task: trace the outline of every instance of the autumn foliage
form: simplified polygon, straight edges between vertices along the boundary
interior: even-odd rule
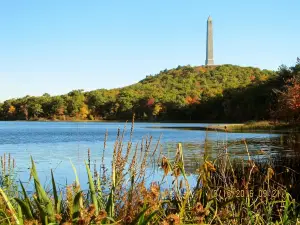
[[[8,110],[8,114],[12,115],[15,114],[16,109],[15,108],[13,105],[11,105]]]
[[[294,122],[300,122],[300,83],[295,77],[291,79],[290,79],[286,82],[285,89],[286,89],[283,93],[282,91],[278,100],[279,104],[278,105],[278,114],[279,118]]]
[[[148,98],[147,105],[147,106],[151,106],[155,103],[155,99],[154,98],[150,98],[149,100]]]
[[[185,102],[189,105],[191,104],[195,104],[199,103],[199,101],[197,97],[196,96],[192,97],[191,96],[187,96],[185,100],[187,101]]]
[[[299,121],[299,75],[300,67],[299,62],[292,68],[282,67],[277,71],[263,70],[253,67],[243,67],[229,64],[225,65],[205,67],[206,66],[194,67],[189,65],[161,71],[157,74],[146,76],[146,78],[135,84],[121,88],[111,89],[102,89],[86,92],[82,90],[74,90],[65,95],[51,96],[47,94],[40,96],[26,96],[22,98],[7,100],[0,104],[0,120],[35,120],[39,119],[66,120],[122,119],[126,120],[131,119],[134,112],[137,120],[167,120],[171,121],[182,120],[241,122],[251,120],[271,120],[269,119]],[[276,95],[274,90],[278,90]]]

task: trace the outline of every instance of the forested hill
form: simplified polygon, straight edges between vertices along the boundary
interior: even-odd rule
[[[65,95],[57,96],[44,95],[39,97],[28,96],[18,99],[11,99],[0,104],[0,119],[5,120],[56,119],[62,120],[83,119],[131,119],[134,112],[137,119],[146,120],[221,120],[240,121],[254,119],[268,119],[270,112],[271,97],[274,93],[272,89],[283,84],[280,77],[283,73],[290,75],[294,73],[293,68],[284,68],[278,72],[249,67],[243,67],[231,65],[220,65],[222,66],[204,67],[179,66],[175,69],[165,70],[154,76],[149,76],[137,83],[123,88],[107,90],[103,89],[87,92],[80,90],[74,90]],[[296,64],[295,68],[300,66]]]

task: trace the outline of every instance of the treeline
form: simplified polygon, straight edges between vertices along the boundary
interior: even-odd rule
[[[239,121],[269,119],[273,118],[299,122],[299,92],[299,77],[300,65],[298,60],[295,66],[289,68],[282,66],[277,72],[250,67],[243,67],[231,65],[225,65],[209,67],[203,67],[179,66],[175,69],[165,70],[154,76],[149,76],[137,83],[123,88],[107,90],[103,89],[87,92],[80,90],[75,90],[65,95],[53,96],[46,94],[40,97],[28,96],[21,98],[8,100],[0,104],[0,120],[36,120],[40,119],[61,120],[72,120],[131,119],[134,112],[136,119],[149,121],[160,120]]]

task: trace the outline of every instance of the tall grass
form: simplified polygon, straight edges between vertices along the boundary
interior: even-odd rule
[[[229,125],[226,127],[230,130],[245,130],[245,131],[249,130],[253,130],[257,131],[262,130],[286,130],[292,130],[299,131],[299,124],[293,124],[285,122],[271,121],[251,121],[244,124],[235,124]]]
[[[82,191],[77,174],[75,166],[73,166],[76,179],[73,184],[66,187],[66,191],[57,189],[54,175],[51,170],[52,184],[52,190],[47,193],[40,183],[34,160],[31,158],[31,173],[36,193],[29,195],[20,181],[19,185],[20,193],[13,196],[7,195],[8,191],[4,186],[0,189],[1,199],[1,205],[0,224],[136,224],[140,225],[153,224],[290,224],[296,224],[299,219],[299,193],[293,193],[293,187],[299,180],[299,167],[293,169],[288,166],[277,168],[274,160],[256,162],[248,151],[246,140],[244,144],[246,159],[232,157],[230,152],[222,150],[215,159],[210,159],[204,156],[203,162],[194,174],[187,174],[182,145],[178,143],[174,158],[169,158],[164,155],[159,140],[153,143],[152,137],[145,137],[135,145],[132,141],[134,123],[132,123],[130,133],[129,141],[125,142],[126,125],[123,130],[118,130],[113,149],[113,155],[111,164],[105,164],[104,159],[106,148],[107,132],[105,136],[100,171],[95,164],[92,172],[93,163],[89,151],[87,161],[85,162],[89,188],[87,192]],[[149,183],[149,173],[148,168],[154,165],[159,165],[161,178]]]
[[[10,195],[14,195],[17,190],[17,188],[15,184],[16,175],[15,168],[16,166],[15,159],[12,158],[10,154],[5,154],[4,152],[3,156],[0,157],[0,168],[1,166],[0,173],[0,185],[8,194],[8,191]]]

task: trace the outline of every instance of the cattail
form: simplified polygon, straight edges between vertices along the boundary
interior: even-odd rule
[[[130,143],[132,140],[132,138],[134,127],[135,113],[133,113],[132,120],[131,128],[130,135]]]
[[[183,180],[181,178],[179,188],[182,189],[183,187]]]
[[[151,136],[150,135],[149,141],[146,146],[146,151],[149,151],[150,149],[150,148],[152,141],[153,137]]]
[[[90,164],[91,166],[90,159],[91,161],[90,153],[90,149],[88,147],[88,165],[90,170]]]
[[[126,129],[127,121],[126,121],[123,129],[122,134],[120,137],[119,148],[118,146],[118,151],[121,151],[123,146],[123,141]]]
[[[118,128],[117,133],[117,139],[115,140],[118,140],[120,136],[120,128]]]
[[[94,184],[97,189],[97,183],[98,175],[96,167],[96,159],[94,162]]]
[[[130,165],[129,169],[133,174],[135,170],[134,171],[135,167],[137,154],[138,147],[139,143],[136,144],[135,152]]]
[[[132,142],[128,142],[126,154],[124,159],[124,163],[126,163],[128,159],[132,145]]]
[[[108,136],[108,130],[106,129],[104,140],[104,145],[103,149],[102,158],[104,158],[104,154],[106,147]],[[103,164],[103,161],[102,162]]]
[[[159,165],[160,163],[163,150],[163,147],[161,143],[159,146],[159,153],[157,157],[156,164]]]
[[[3,174],[5,174],[6,170],[6,155],[4,152],[3,161]]]
[[[145,141],[146,142],[145,144],[146,150],[148,147],[148,136]]]
[[[102,177],[104,178],[106,177],[105,172],[104,156],[106,147],[106,143],[108,138],[108,130],[106,130],[105,135],[104,142],[104,146],[102,154],[102,156],[100,168],[100,175],[102,171]]]
[[[116,140],[114,145],[113,154],[113,161],[117,160],[116,159],[117,149],[118,144],[118,140]]]
[[[106,129],[104,141],[104,149],[106,149],[106,145],[108,136],[108,130]]]
[[[143,160],[142,159],[142,154],[143,156],[142,152],[143,154],[144,144],[144,137],[142,137],[142,139],[140,149],[140,157],[139,161]]]
[[[8,167],[10,167],[11,156],[9,152],[8,157]]]
[[[169,163],[167,158],[164,156],[162,158],[161,166],[164,172],[165,177],[168,173],[169,173],[170,169]]]
[[[94,177],[98,176],[97,175],[96,162],[96,160],[94,160]]]
[[[101,167],[101,172],[102,170],[101,177],[101,182],[102,180],[101,184],[106,184],[107,180],[106,173],[107,169],[104,163]]]
[[[4,165],[3,158],[1,155],[1,165],[2,173],[4,169],[3,168]]]
[[[11,162],[11,156],[9,152],[8,157],[8,173],[10,173],[10,168],[11,164],[10,166]]]
[[[153,157],[156,152],[160,143],[161,137],[162,139],[162,134],[161,134],[157,142],[153,152],[152,155]]]
[[[151,143],[152,137],[151,135],[149,142],[147,137],[146,140],[146,148],[144,153],[143,158],[140,169],[141,173],[140,172],[140,177],[142,177],[145,173],[146,165],[149,152],[149,147]]]
[[[115,165],[117,157],[117,151],[119,144],[120,132],[120,128],[118,128],[116,140],[114,144],[113,152],[112,167],[112,171],[116,170],[115,169]]]

